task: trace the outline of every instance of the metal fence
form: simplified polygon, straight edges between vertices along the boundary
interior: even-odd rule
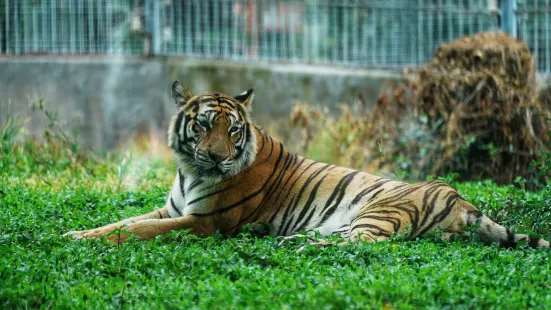
[[[481,31],[505,30],[526,40],[535,53],[539,72],[551,73],[550,0],[281,0],[4,0],[0,12],[0,53],[13,55],[34,54],[56,54],[69,55],[92,54],[147,55],[177,55],[259,62],[286,62],[345,65],[363,67],[399,67],[420,65],[429,60],[438,44]]]
[[[538,72],[544,72],[551,75],[551,0],[518,0],[514,3],[516,4],[515,13],[517,29],[512,29],[516,36],[525,40],[530,47],[536,60],[536,64]]]

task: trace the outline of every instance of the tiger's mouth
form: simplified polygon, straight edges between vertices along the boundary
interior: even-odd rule
[[[224,167],[220,164],[214,164],[206,166],[199,165],[196,169],[198,174],[203,177],[219,177],[224,176],[228,173],[230,169]]]

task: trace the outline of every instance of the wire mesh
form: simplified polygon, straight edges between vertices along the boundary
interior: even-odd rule
[[[19,55],[30,54],[138,54],[143,52],[143,34],[136,30],[136,26],[143,22],[144,15],[143,11],[144,1],[100,0],[3,0],[3,15],[0,19],[1,41],[0,45],[3,53]]]
[[[536,60],[536,64],[538,72],[543,72],[547,74],[551,74],[551,0],[517,0],[517,15],[519,28],[518,33],[519,37],[526,41],[533,53]]]
[[[40,54],[76,55],[81,54],[142,55],[180,55],[211,59],[223,59],[252,62],[331,64],[360,67],[396,68],[421,65],[430,59],[436,47],[442,43],[482,31],[500,30],[499,0],[239,0],[4,0],[0,7],[0,53],[13,55]],[[516,0],[519,35],[526,40],[535,53],[539,70],[549,72],[551,47],[549,38],[550,18],[549,0]]]
[[[397,67],[422,64],[430,58],[434,50],[440,43],[480,31],[498,30],[498,11],[491,11],[483,0],[464,1],[459,5],[457,1],[445,0],[431,1],[421,0],[407,1],[403,0],[339,1],[326,0],[318,1],[273,1],[265,0],[231,1],[182,1],[166,2],[162,17],[164,32],[161,54],[182,55],[241,60],[337,64],[358,66]]]

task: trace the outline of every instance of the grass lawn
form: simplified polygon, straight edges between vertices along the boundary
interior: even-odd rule
[[[279,238],[257,238],[247,233],[235,238],[219,236],[202,239],[180,233],[171,234],[179,241],[154,240],[147,242],[132,241],[117,247],[104,240],[71,241],[60,237],[66,231],[95,227],[162,207],[171,184],[173,167],[170,162],[113,157],[99,161],[29,146],[9,147],[0,152],[0,308],[186,308],[323,309],[363,308],[386,309],[431,308],[475,308],[488,309],[551,308],[551,251],[522,248],[514,250],[482,245],[475,240],[442,241],[434,236],[412,242],[397,238],[387,242],[340,247],[316,248],[308,247],[297,255],[301,242],[282,248],[278,247]],[[479,206],[489,216],[516,230],[534,232],[551,239],[551,195],[548,190],[529,192],[510,186],[496,186],[493,182],[453,183],[465,198]]]

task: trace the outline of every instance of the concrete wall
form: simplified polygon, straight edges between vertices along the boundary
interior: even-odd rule
[[[295,99],[336,109],[339,103],[355,102],[360,94],[368,100],[368,104],[373,104],[381,87],[390,80],[397,80],[400,76],[395,73],[300,65],[255,65],[215,61],[202,61],[170,57],[148,58],[48,58],[0,58],[0,126],[5,119],[8,103],[11,102],[11,114],[31,116],[27,132],[40,136],[44,131],[45,119],[36,113],[31,113],[29,103],[39,98],[44,98],[47,109],[59,111],[59,119],[70,130],[77,130],[82,144],[97,149],[111,149],[141,134],[151,133],[165,140],[167,124],[175,110],[169,92],[172,81],[176,79],[182,80],[193,93],[215,91],[236,95],[249,88],[254,88],[256,94],[252,115],[255,121],[284,141],[289,139],[289,115]]]

